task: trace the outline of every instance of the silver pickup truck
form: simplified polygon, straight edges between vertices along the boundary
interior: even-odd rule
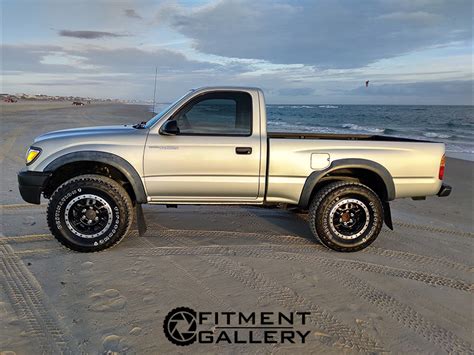
[[[266,106],[262,91],[256,88],[212,87],[192,90],[149,121],[134,125],[96,127],[55,131],[37,137],[26,154],[26,169],[18,174],[20,193],[25,201],[39,205],[41,193],[48,200],[47,219],[52,234],[68,248],[83,252],[99,251],[115,245],[127,234],[135,215],[140,235],[147,230],[141,205],[146,203],[173,206],[184,204],[227,204],[274,206],[287,206],[303,211],[309,211],[309,225],[314,235],[327,247],[344,253],[364,249],[377,238],[383,223],[392,228],[389,200],[408,197],[422,199],[429,195],[448,196],[452,188],[442,183],[445,165],[445,144],[382,136],[267,132]]]

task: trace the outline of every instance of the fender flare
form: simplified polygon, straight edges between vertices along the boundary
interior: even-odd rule
[[[315,171],[308,176],[303,187],[298,205],[299,208],[303,209],[307,209],[310,203],[310,199],[316,185],[326,174],[339,169],[350,168],[354,168],[370,170],[378,175],[384,182],[387,193],[387,201],[395,200],[395,187],[392,176],[385,167],[378,163],[370,160],[362,159],[341,159],[333,161],[327,169],[320,171]]]
[[[110,165],[120,171],[127,179],[130,183],[135,194],[137,203],[147,203],[147,197],[141,177],[133,166],[129,162],[117,155],[108,152],[92,151],[80,151],[66,154],[57,158],[51,162],[44,168],[43,172],[53,172],[65,164],[82,161],[98,162]]]

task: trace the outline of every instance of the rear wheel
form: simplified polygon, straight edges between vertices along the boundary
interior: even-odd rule
[[[339,181],[327,185],[316,193],[312,201],[309,212],[309,223],[314,236],[319,238],[324,245],[331,249],[342,252],[354,252],[365,248],[371,244],[377,237],[382,227],[383,221],[383,207],[379,198],[375,192],[363,184]]]
[[[59,186],[50,198],[47,211],[48,223],[51,232],[57,240],[70,249],[81,252],[95,252],[109,248],[120,242],[129,230],[133,217],[133,207],[129,196],[122,186],[112,179],[98,175],[83,175],[71,179]]]

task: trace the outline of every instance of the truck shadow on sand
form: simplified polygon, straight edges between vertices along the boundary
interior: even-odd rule
[[[181,236],[185,239],[192,238],[200,244],[206,244],[212,241],[226,244],[231,239],[235,239],[241,243],[259,242],[263,239],[268,242],[278,242],[278,237],[290,237],[303,244],[313,243],[311,244],[322,245],[312,234],[307,223],[302,216],[289,211],[277,209],[264,209],[252,207],[210,207],[202,208],[190,206],[179,207],[178,209],[165,209],[150,206],[145,208],[148,228],[144,238],[158,238],[165,233],[173,233],[176,237]],[[132,228],[136,228],[135,224]]]

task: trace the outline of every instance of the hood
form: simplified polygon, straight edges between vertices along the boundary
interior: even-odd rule
[[[36,137],[34,141],[36,143],[45,140],[59,138],[71,138],[89,136],[102,136],[117,135],[126,134],[133,131],[138,131],[131,125],[114,125],[110,126],[102,126],[68,129],[48,132]]]

